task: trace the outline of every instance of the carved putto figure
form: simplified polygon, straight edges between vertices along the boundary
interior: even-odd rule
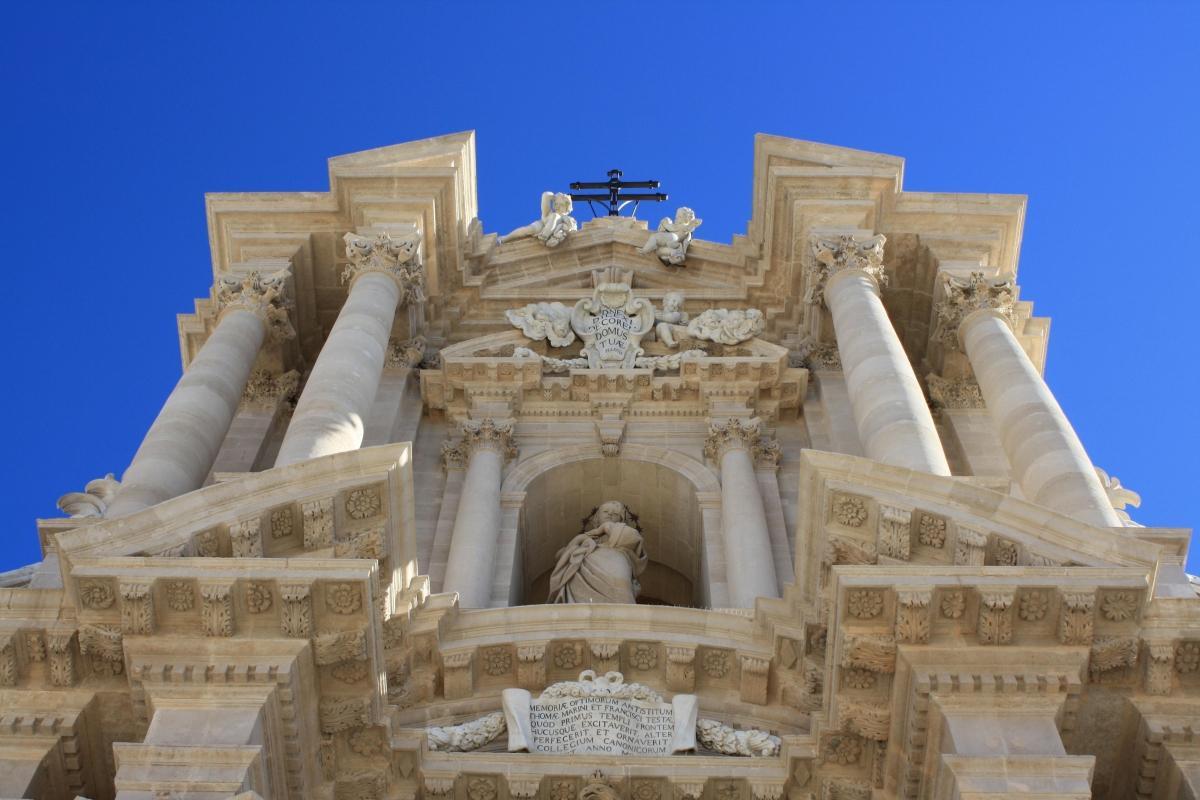
[[[672,348],[679,347],[675,337],[676,330],[686,331],[684,324],[689,320],[689,315],[682,310],[683,296],[679,291],[669,291],[664,295],[662,310],[655,313],[656,326],[655,331],[658,340],[668,347]]]
[[[595,509],[584,522],[583,531],[558,552],[555,566],[550,579],[549,603],[635,603],[640,588],[636,578],[645,570],[648,560],[637,518],[625,505],[617,501],[607,501]]]
[[[688,335],[693,339],[712,341],[727,345],[739,344],[761,334],[765,329],[765,319],[762,311],[753,308],[745,309],[729,309],[719,308],[706,310],[690,321],[687,326]]]
[[[564,241],[569,233],[574,232],[578,227],[577,221],[571,216],[573,209],[573,202],[569,194],[546,191],[541,194],[541,219],[519,228],[498,239],[499,243],[527,237],[534,237],[549,247],[556,247]]]
[[[548,339],[553,347],[566,347],[575,341],[575,335],[571,327],[571,311],[560,302],[540,302],[527,305],[523,308],[506,310],[506,316],[510,323],[521,329],[525,336],[536,341]]]
[[[693,210],[687,207],[680,207],[676,212],[674,220],[664,217],[660,222],[655,232],[651,233],[646,242],[639,252],[646,254],[655,254],[665,265],[676,266],[684,264],[688,246],[693,237],[693,232],[702,224],[702,220],[697,218]]]

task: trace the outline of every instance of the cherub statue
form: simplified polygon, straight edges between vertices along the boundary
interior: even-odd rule
[[[576,220],[570,216],[574,207],[571,197],[566,193],[542,192],[541,201],[541,219],[516,229],[507,235],[498,239],[499,243],[532,236],[540,240],[548,247],[556,247],[566,239],[567,235],[578,228]]]
[[[548,339],[553,347],[566,347],[575,341],[575,335],[571,328],[571,310],[559,302],[539,302],[530,304],[522,308],[506,310],[506,317],[512,325],[521,329],[525,336],[538,341]]]
[[[686,252],[694,231],[702,224],[702,220],[697,218],[693,210],[687,207],[680,207],[676,212],[674,220],[664,217],[658,225],[656,232],[651,233],[646,243],[639,251],[644,254],[654,253],[665,264],[671,266],[683,265],[686,257]]]
[[[669,348],[679,347],[674,334],[680,330],[687,330],[684,326],[688,321],[689,317],[687,313],[682,311],[683,297],[681,293],[676,291],[669,291],[664,296],[662,309],[655,314],[656,325],[655,332],[659,341]]]

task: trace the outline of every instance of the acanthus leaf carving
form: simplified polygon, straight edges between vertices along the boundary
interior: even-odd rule
[[[202,602],[201,613],[202,627],[205,635],[212,637],[233,637],[234,630],[232,600],[232,584],[227,582],[221,583],[200,583],[200,593]]]
[[[296,336],[287,311],[292,304],[285,294],[290,268],[285,268],[269,275],[263,275],[259,270],[251,270],[243,274],[223,274],[216,283],[216,301],[222,315],[230,310],[242,310],[251,312],[262,320],[269,335],[276,340],[289,340]]]
[[[396,282],[400,290],[400,305],[417,304],[425,300],[424,287],[425,275],[419,252],[422,236],[418,231],[394,239],[388,232],[378,233],[371,237],[349,232],[344,235],[345,251],[349,263],[341,274],[342,283],[352,282],[360,275],[373,272],[387,275]]]
[[[912,509],[881,503],[878,508],[878,529],[877,533],[878,551],[880,555],[906,561],[911,557],[911,531]]]
[[[125,634],[148,635],[154,632],[154,617],[153,600],[150,583],[137,582],[122,582],[118,588],[122,598],[121,610],[122,620],[122,630]]]
[[[1087,591],[1064,591],[1061,595],[1061,606],[1058,632],[1060,643],[1072,645],[1088,645],[1092,643],[1094,624],[1095,590]]]
[[[841,666],[845,668],[860,668],[880,673],[894,673],[896,665],[896,643],[894,638],[890,636],[843,633]]]
[[[845,730],[876,742],[883,742],[888,739],[891,721],[891,712],[888,706],[856,701],[839,697],[838,706],[840,726]]]
[[[314,659],[315,663],[320,666],[330,665],[349,660],[355,660],[362,661],[367,659],[366,637],[365,630],[332,632],[318,635],[312,638]]]
[[[301,584],[284,584],[279,587],[279,594],[281,601],[281,610],[280,617],[281,631],[285,636],[297,638],[306,638],[310,636],[312,625],[311,588],[307,585]]]
[[[856,269],[867,273],[882,287],[887,287],[888,281],[883,260],[886,237],[882,234],[866,237],[850,235],[835,235],[813,234],[810,238],[811,259],[806,270],[806,289],[804,300],[808,305],[824,305],[824,288],[831,276],[843,270]]]
[[[351,696],[349,697],[323,697],[319,704],[319,714],[321,731],[326,734],[333,734],[368,724],[370,720],[370,698],[361,696]]]
[[[303,538],[305,550],[321,549],[332,545],[334,532],[333,503],[333,497],[326,497],[301,503]]]
[[[257,516],[236,521],[229,526],[229,532],[233,558],[261,558],[263,554],[263,548],[261,530],[261,519]]]
[[[932,601],[932,589],[897,591],[897,600],[895,633],[897,642],[916,644],[925,644],[929,642],[931,627],[930,612]]]
[[[1015,590],[1011,589],[992,588],[980,592],[979,615],[977,627],[977,638],[980,644],[992,644],[1001,645],[1011,643],[1013,631],[1011,610],[1015,599]]]
[[[983,272],[975,271],[965,278],[942,272],[942,298],[936,307],[937,321],[932,338],[947,348],[959,349],[958,331],[965,318],[976,311],[989,310],[1001,318],[1013,329],[1016,325],[1016,285],[1011,279],[988,278]]]

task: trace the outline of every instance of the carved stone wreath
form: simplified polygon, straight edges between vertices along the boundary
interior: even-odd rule
[[[270,517],[270,531],[273,539],[281,539],[291,535],[293,528],[293,516],[291,508],[280,508],[271,512]]]
[[[710,650],[705,653],[703,660],[703,667],[706,674],[714,678],[723,678],[729,673],[730,667],[729,655],[727,651],[721,650]]]
[[[866,590],[855,590],[848,593],[847,608],[851,616],[862,619],[874,618],[881,613],[884,601],[880,592]]]
[[[928,514],[922,514],[919,530],[919,542],[924,545],[942,549],[945,544],[947,524],[945,520]]]
[[[861,498],[849,496],[839,496],[834,503],[833,510],[836,521],[840,524],[849,527],[861,527],[867,519],[867,507]]]
[[[634,644],[630,652],[630,661],[636,668],[643,671],[652,669],[657,665],[658,659],[657,649],[653,645],[646,643]]]
[[[511,670],[512,660],[512,654],[507,648],[491,648],[485,651],[484,660],[485,670],[489,675],[496,676],[502,675],[507,673]]]
[[[1018,612],[1022,620],[1029,621],[1038,621],[1044,618],[1049,606],[1049,601],[1045,593],[1038,591],[1031,591],[1024,594],[1020,600]]]
[[[381,501],[378,491],[374,489],[355,489],[348,494],[345,505],[347,513],[352,519],[359,520],[370,518],[380,513],[381,507]]]
[[[185,612],[191,610],[194,606],[194,593],[191,582],[180,580],[168,582],[166,586],[166,597],[168,607],[175,611]]]
[[[330,585],[326,590],[326,607],[335,613],[347,615],[358,612],[361,608],[361,593],[357,585],[345,583]]]
[[[1183,673],[1191,673],[1200,671],[1200,642],[1190,641],[1181,643],[1176,647],[1175,662],[1175,667],[1178,672]]]
[[[115,594],[109,584],[104,581],[85,581],[80,584],[79,591],[79,599],[84,607],[96,610],[103,610],[112,607],[115,601]]]
[[[570,669],[579,666],[582,660],[581,654],[577,645],[571,644],[559,645],[555,650],[553,657],[553,661],[556,667],[563,669]]]
[[[952,591],[944,594],[940,605],[941,611],[944,617],[950,619],[959,619],[963,614],[965,610],[965,598],[962,591]]]
[[[247,607],[250,612],[255,614],[268,612],[272,606],[272,594],[270,588],[266,584],[258,583],[252,583],[247,586],[245,598]]]
[[[1133,592],[1114,592],[1107,595],[1102,602],[1101,606],[1102,612],[1107,620],[1114,622],[1121,622],[1133,619],[1136,614],[1138,603],[1138,597]]]

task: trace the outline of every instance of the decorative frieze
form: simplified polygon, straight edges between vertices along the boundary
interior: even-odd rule
[[[411,368],[419,366],[425,358],[427,343],[425,336],[418,336],[407,340],[389,339],[387,351],[385,357],[385,366],[391,368]]]
[[[273,594],[269,583],[252,581],[246,584],[244,597],[247,610],[252,614],[261,614],[270,611],[273,605]]]
[[[593,659],[593,667],[597,674],[605,674],[611,671],[620,671],[620,642],[613,640],[592,640],[587,643]]]
[[[920,589],[916,590],[906,589],[897,592],[895,634],[897,642],[916,644],[925,644],[929,642],[931,626],[930,613],[932,601],[932,589]]]
[[[841,663],[842,668],[858,668],[880,673],[894,673],[896,665],[896,642],[893,637],[881,635],[860,635],[844,633],[842,642]]]
[[[945,545],[947,532],[947,522],[944,518],[933,515],[927,512],[921,512],[918,534],[918,542],[922,545],[939,549],[943,549]]]
[[[1146,692],[1153,695],[1169,695],[1173,687],[1175,645],[1171,640],[1146,641],[1145,646],[1146,659],[1144,687]]]
[[[959,566],[983,566],[986,561],[987,535],[983,532],[960,524],[957,529],[954,563]]]
[[[78,640],[81,653],[90,658],[94,671],[107,675],[118,675],[123,672],[124,656],[122,634],[116,626],[83,623],[79,626]]]
[[[375,272],[387,275],[397,282],[401,293],[400,305],[420,303],[424,301],[424,271],[418,255],[422,236],[418,231],[395,239],[388,232],[381,232],[372,237],[349,233],[344,234],[345,252],[349,263],[342,272],[341,278],[343,282],[351,282],[362,274]]]
[[[881,591],[865,589],[854,589],[847,592],[846,608],[849,615],[854,618],[863,620],[872,619],[879,616],[884,606],[884,599]]]
[[[261,517],[256,516],[239,520],[230,525],[229,532],[233,558],[261,558],[263,554],[263,547],[261,531]]]
[[[740,697],[743,702],[764,705],[767,701],[770,666],[770,657],[743,653],[739,654],[740,666]]]
[[[0,686],[15,686],[18,680],[17,631],[5,631],[0,633]]]
[[[442,653],[444,694],[447,700],[459,699],[471,696],[474,690],[474,649],[456,651]]]
[[[74,685],[76,680],[75,644],[76,634],[74,630],[54,630],[47,633],[47,644],[49,653],[48,670],[50,685],[58,687],[69,687]]]
[[[121,609],[122,625],[123,634],[148,635],[153,633],[155,620],[154,613],[152,589],[151,584],[142,582],[121,582],[119,589],[122,599]]]
[[[936,308],[937,319],[933,338],[944,346],[955,350],[959,349],[958,330],[963,320],[974,311],[991,310],[1014,328],[1016,323],[1016,285],[1011,279],[991,279],[981,272],[972,272],[966,279],[942,273],[942,298]]]
[[[1089,591],[1063,591],[1060,596],[1060,612],[1058,632],[1059,641],[1064,644],[1073,645],[1091,645],[1094,627],[1095,590]]]
[[[666,649],[667,660],[666,667],[666,678],[668,689],[675,692],[692,692],[695,687],[695,669],[696,647],[692,645],[677,645],[667,644]],[[706,656],[719,652],[725,651],[710,651]]]
[[[881,503],[878,508],[877,539],[879,555],[906,561],[911,558],[911,525],[913,509]]]
[[[349,583],[332,583],[324,587],[325,606],[330,612],[341,615],[349,615],[357,613],[362,610],[362,593],[360,588],[357,584]]]
[[[980,592],[979,614],[977,626],[977,638],[980,644],[994,644],[1001,645],[1011,643],[1013,630],[1011,609],[1015,598],[1015,590],[991,587]]]
[[[111,608],[115,602],[116,598],[111,581],[104,579],[89,579],[79,581],[77,592],[80,604],[86,609],[99,611]]]
[[[212,637],[231,637],[234,632],[232,597],[232,584],[227,582],[221,583],[202,583],[200,585],[200,593],[202,602],[201,611],[202,628],[205,635]]]
[[[888,285],[883,259],[886,237],[881,234],[868,237],[858,237],[851,235],[827,235],[813,234],[810,239],[811,258],[806,271],[807,286],[804,300],[808,305],[824,304],[824,287],[832,275],[845,269],[855,269],[867,272],[882,288]]]
[[[347,494],[345,501],[345,508],[347,516],[353,520],[364,520],[380,515],[382,504],[379,488],[375,487],[364,487],[350,490]]]
[[[544,641],[537,642],[525,642],[517,644],[517,682],[519,687],[525,689],[536,689],[546,686],[546,669],[545,658],[548,642]]]
[[[167,606],[171,611],[184,612],[191,611],[195,605],[195,590],[193,582],[189,580],[172,580],[166,582],[164,590]]]
[[[311,635],[312,623],[311,589],[307,584],[283,584],[278,587],[281,602],[280,615],[280,621],[281,631],[285,636],[297,638],[307,638]]]
[[[251,375],[243,391],[241,403],[255,409],[271,410],[282,400],[290,400],[296,396],[300,383],[300,373],[295,370],[279,373],[264,369],[256,369]]]
[[[326,734],[333,734],[368,724],[370,720],[370,698],[363,696],[352,696],[350,697],[323,697],[319,703],[319,715],[321,731]]]
[[[334,534],[333,497],[329,497],[303,502],[301,507],[304,549],[309,550],[321,549],[332,545]]]
[[[708,458],[718,463],[723,454],[730,449],[745,449],[758,466],[777,467],[781,452],[778,443],[763,434],[761,420],[757,418],[746,419],[731,417],[725,422],[711,421],[704,445],[704,454]]]
[[[342,631],[320,634],[312,638],[314,662],[319,666],[326,666],[349,660],[364,661],[367,657],[367,641],[365,631]]]
[[[840,726],[845,730],[876,742],[883,742],[888,739],[891,720],[891,714],[889,706],[857,701],[839,697],[838,708]]]

